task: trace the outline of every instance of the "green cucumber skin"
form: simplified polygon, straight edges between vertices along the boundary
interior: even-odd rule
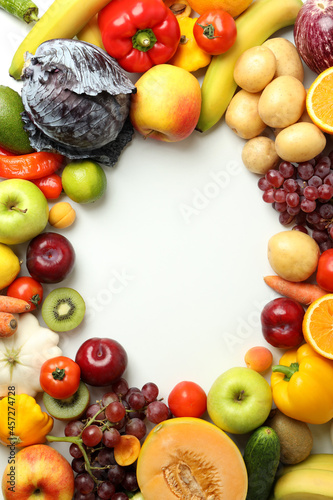
[[[0,8],[11,14],[16,17],[28,23],[32,21],[38,21],[38,8],[35,3],[31,0],[0,0]]]
[[[250,437],[245,447],[244,454],[244,460],[248,474],[248,490],[246,500],[268,500],[273,485],[280,460],[280,441],[275,431],[271,428],[267,426],[262,426],[254,431]]]

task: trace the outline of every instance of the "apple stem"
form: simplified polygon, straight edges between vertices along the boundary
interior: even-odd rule
[[[285,381],[289,381],[293,375],[293,374],[299,370],[299,364],[297,363],[291,363],[291,365],[290,366],[280,365],[274,365],[272,368],[272,372],[279,372],[284,374],[285,375],[284,379]]]
[[[21,213],[25,213],[27,212],[27,208],[25,209],[21,209],[15,206],[9,206],[8,208],[13,211],[16,211]]]

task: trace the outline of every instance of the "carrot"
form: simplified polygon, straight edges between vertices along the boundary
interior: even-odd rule
[[[278,293],[284,296],[295,300],[304,305],[309,305],[317,299],[329,293],[318,286],[319,285],[309,283],[301,282],[291,282],[282,278],[278,276],[265,276],[264,279],[265,283]]]
[[[18,298],[2,295],[0,295],[0,312],[5,312],[14,314],[15,313],[21,313],[26,312],[30,310],[31,306],[27,301]]]
[[[4,312],[0,312],[0,337],[9,337],[12,335],[16,332],[18,326],[17,321],[13,314]]]

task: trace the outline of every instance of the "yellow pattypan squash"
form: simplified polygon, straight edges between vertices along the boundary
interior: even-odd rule
[[[183,17],[178,20],[181,32],[181,38],[177,49],[173,57],[168,62],[168,63],[182,68],[190,72],[192,72],[205,67],[211,62],[211,55],[208,54],[200,48],[195,39],[193,33],[193,27],[198,18]]]
[[[9,395],[0,401],[0,442],[4,445],[8,446],[23,447],[35,444],[40,444],[46,442],[46,435],[52,430],[53,424],[53,418],[42,410],[39,405],[33,397],[26,394],[15,395],[11,395],[9,389]]]

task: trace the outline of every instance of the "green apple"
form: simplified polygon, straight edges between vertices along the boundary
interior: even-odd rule
[[[249,368],[243,367],[234,367],[221,374],[215,381],[208,392],[207,401],[207,408],[209,416],[214,423],[223,430],[235,434],[244,434],[250,432],[264,423],[270,413],[272,406],[272,392],[269,384],[264,377],[257,372]]]
[[[47,200],[41,190],[34,184],[28,180],[18,179],[9,179],[0,182],[0,242],[9,245],[19,244],[28,241],[44,230],[48,221],[48,216],[49,210]]]

